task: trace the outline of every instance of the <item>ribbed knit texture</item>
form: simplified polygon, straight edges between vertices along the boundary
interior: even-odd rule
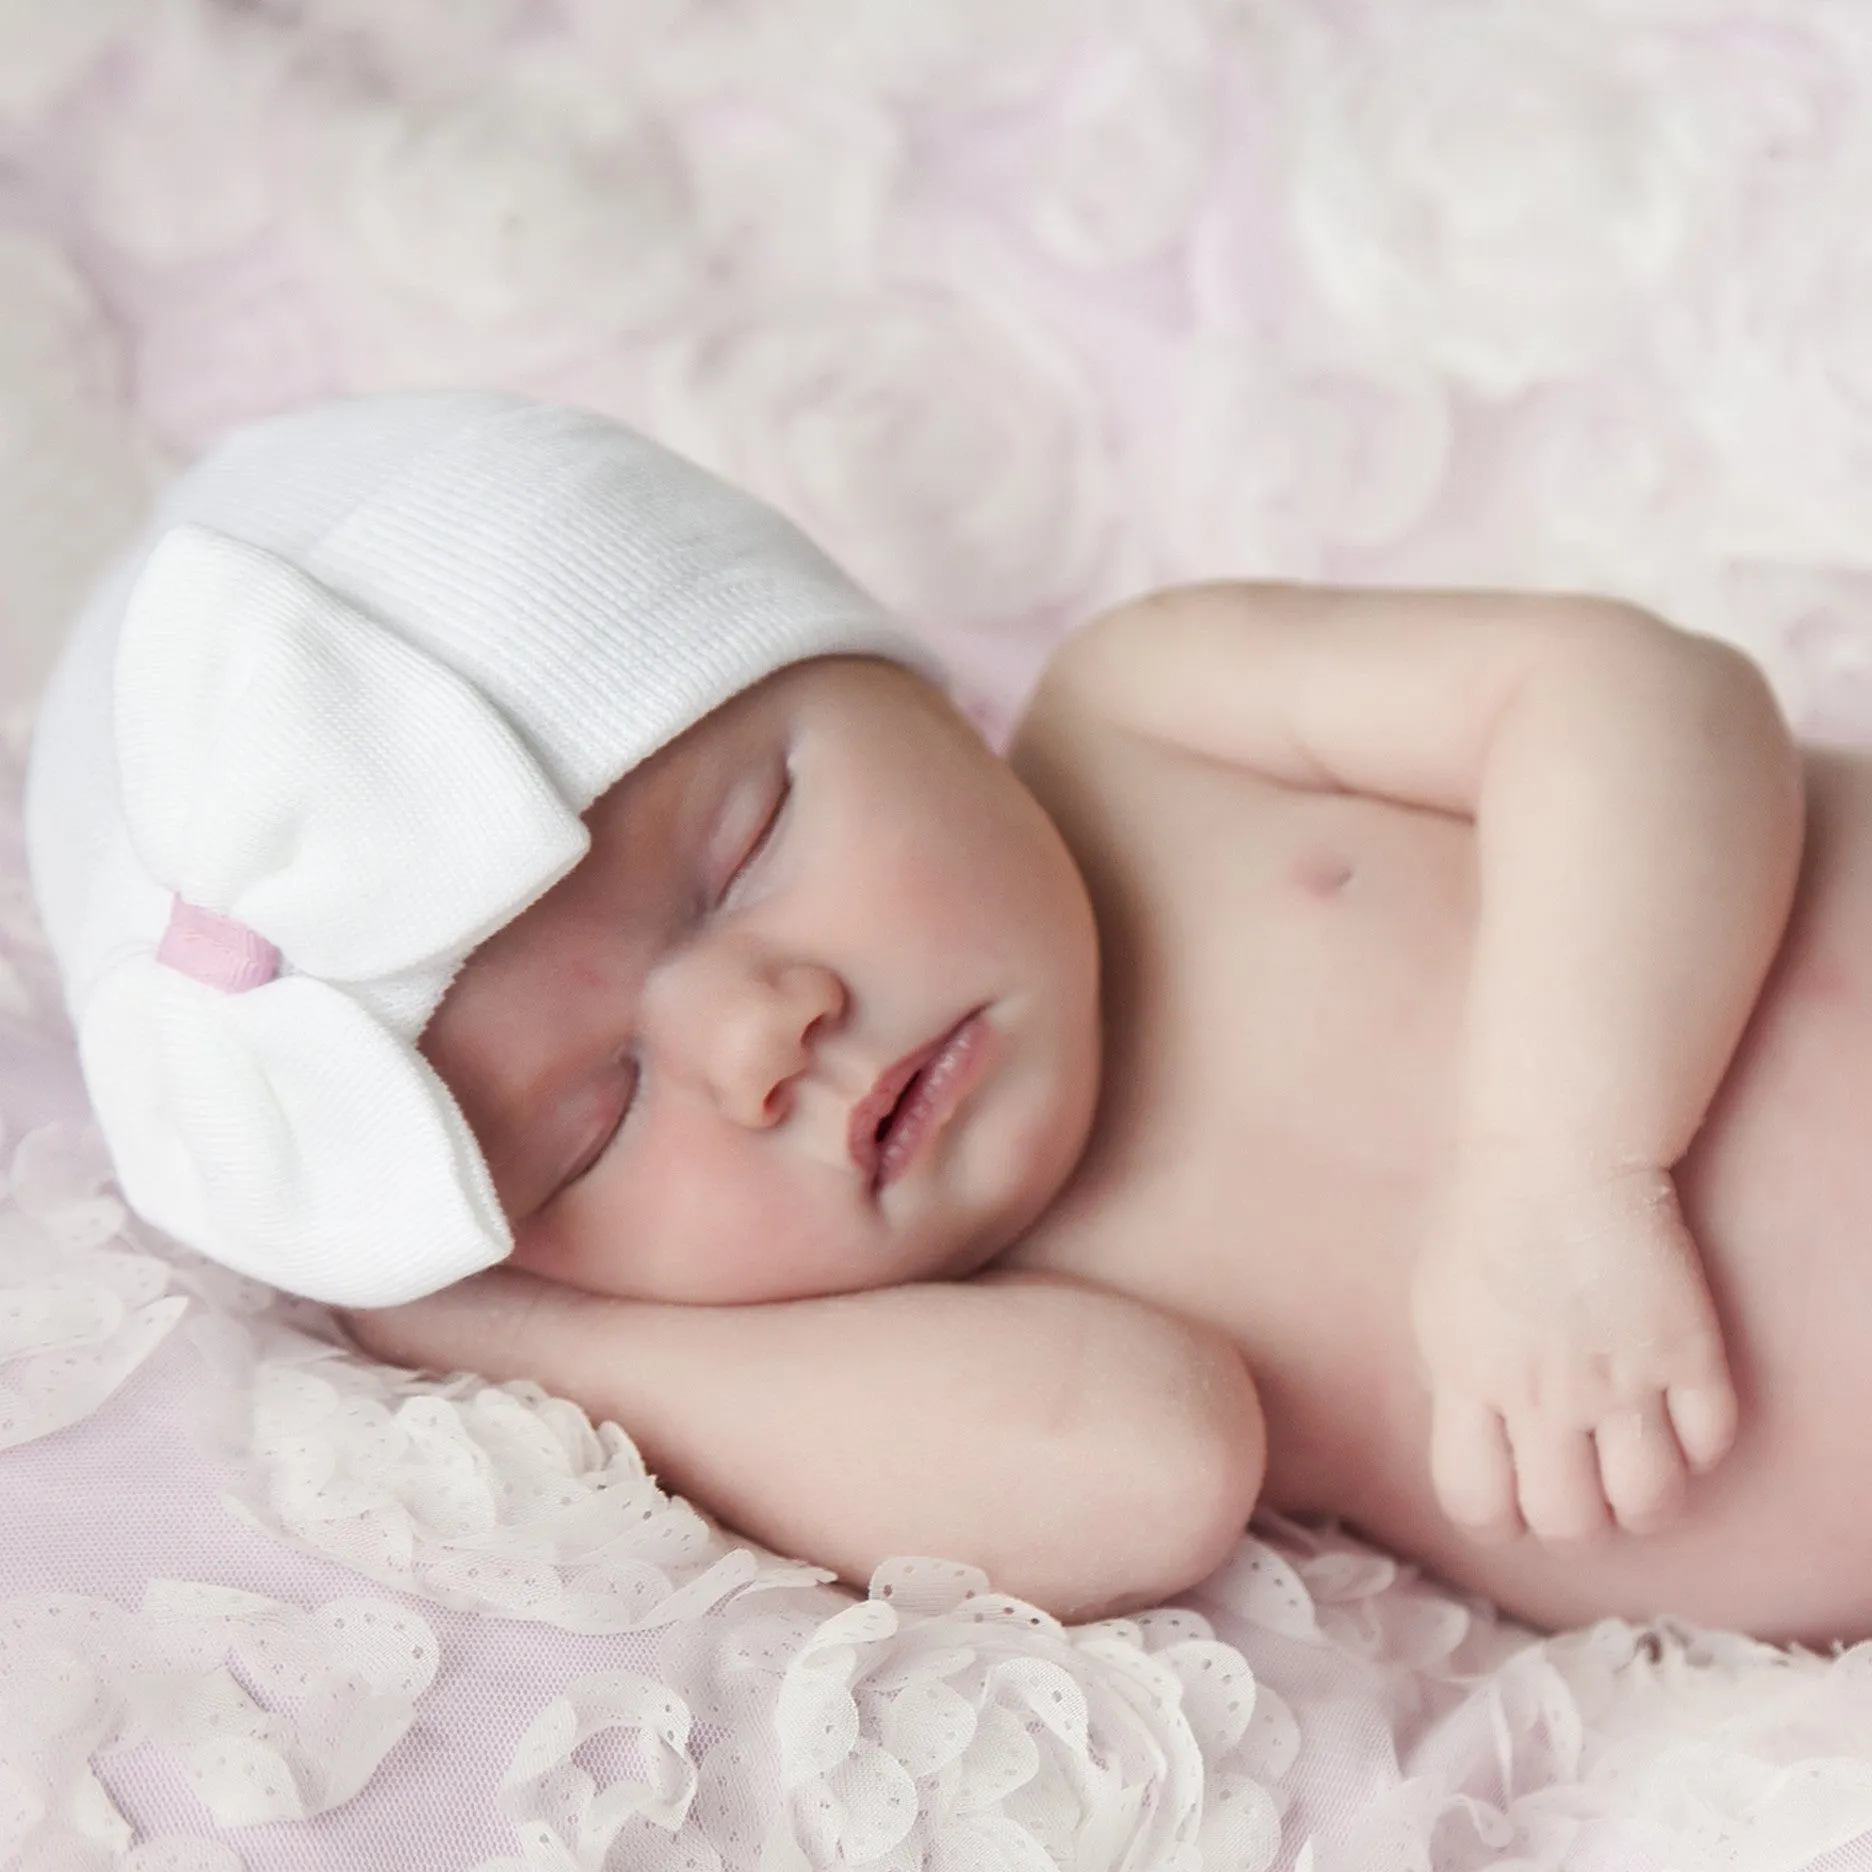
[[[80,1038],[88,1084],[128,1198],[147,1218],[230,1266],[315,1298],[365,1307],[410,1299],[502,1258],[512,1245],[478,1147],[415,1042],[466,955],[574,865],[588,842],[577,815],[648,755],[763,675],[803,658],[849,651],[924,662],[919,650],[789,522],[645,439],[591,414],[480,393],[428,393],[338,403],[239,433],[172,488],[145,540],[83,615],[42,707],[28,792],[33,877]],[[249,927],[282,952],[280,980],[227,995],[155,960],[177,898]]]

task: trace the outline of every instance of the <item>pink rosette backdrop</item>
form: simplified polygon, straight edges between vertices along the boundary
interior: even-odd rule
[[[1755,651],[1810,734],[1872,732],[1872,11],[1856,0],[578,0],[0,0],[0,1600],[0,1865],[38,1872],[366,1867],[388,1872],[1001,1872],[1872,1867],[1872,1648],[1808,1657],[1662,1623],[1534,1638],[1335,1532],[1267,1522],[1182,1606],[1070,1630],[937,1560],[893,1561],[863,1599],[729,1537],[654,1485],[626,1437],[533,1386],[417,1381],[347,1353],[322,1314],[202,1263],[126,1220],[99,1160],[21,868],[18,783],[35,691],[71,609],[168,474],[233,424],[336,392],[473,381],[583,402],[634,421],[783,507],[941,646],[982,722],[1004,728],[1051,643],[1091,610],[1156,582],[1226,574],[1591,587],[1629,595]]]

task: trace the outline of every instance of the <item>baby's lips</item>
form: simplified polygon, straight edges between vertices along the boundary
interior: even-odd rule
[[[874,1191],[918,1154],[920,1138],[932,1119],[924,1093],[934,1093],[938,1105],[947,1105],[950,1091],[958,1098],[964,1088],[956,1086],[956,1065],[970,1082],[980,1070],[983,1034],[978,1027],[983,1010],[975,1007],[934,1039],[885,1070],[870,1093],[853,1108],[849,1137],[850,1153]],[[917,1135],[904,1145],[906,1125]],[[927,1077],[935,1067],[937,1084]]]
[[[875,1179],[881,1146],[880,1133],[916,1073],[933,1058],[950,1036],[952,1028],[891,1064],[880,1075],[871,1090],[853,1106],[848,1132],[849,1155],[869,1183]]]

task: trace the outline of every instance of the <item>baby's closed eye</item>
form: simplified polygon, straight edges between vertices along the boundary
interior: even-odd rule
[[[571,1151],[567,1169],[553,1181],[555,1195],[577,1183],[601,1160],[629,1113],[637,1088],[639,1069],[634,1056],[626,1052],[569,1098],[560,1131]]]
[[[730,790],[708,843],[708,871],[713,881],[709,896],[715,908],[734,908],[744,899],[749,881],[774,842],[793,792],[792,767],[783,759],[778,759],[738,779]]]

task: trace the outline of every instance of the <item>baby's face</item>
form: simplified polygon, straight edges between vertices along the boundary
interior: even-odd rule
[[[1055,829],[1029,794],[936,691],[883,661],[827,659],[790,667],[723,707],[611,789],[587,814],[593,847],[578,869],[469,958],[421,1043],[478,1136],[516,1237],[515,1263],[594,1292],[688,1302],[746,1302],[844,1291],[971,1272],[1015,1240],[1055,1196],[1086,1142],[1098,1085],[1097,947],[1087,893]]]

